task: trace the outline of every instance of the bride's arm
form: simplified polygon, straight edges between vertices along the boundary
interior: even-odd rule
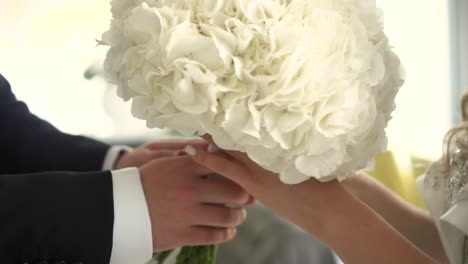
[[[379,263],[383,264],[406,263],[410,264],[425,263],[435,263],[432,259],[408,240],[366,205],[343,187],[342,185],[335,181],[328,183],[320,183],[313,179],[296,185],[286,185],[280,182],[277,175],[263,169],[244,156],[230,151],[230,157],[220,153],[209,153],[204,149],[187,148],[186,152],[194,157],[195,161],[236,182],[258,199],[277,213],[299,225],[331,247],[346,264],[372,264]]]
[[[341,181],[342,185],[349,191],[370,207],[396,229],[413,243],[435,259],[442,263],[449,263],[440,239],[437,229],[433,220],[428,213],[406,202],[388,189],[382,184],[370,176],[364,175],[356,175]]]
[[[306,230],[313,234],[330,246],[340,257],[346,263],[413,263],[436,263],[432,259],[404,237],[382,218],[353,195],[342,188],[337,182],[331,183],[319,184],[316,189],[323,189],[324,185],[335,185],[334,190],[319,193],[324,205],[320,207],[320,211],[310,207],[308,213],[303,216],[309,218],[314,215],[314,219],[309,219],[308,223],[303,226]],[[316,221],[318,218],[320,222]]]

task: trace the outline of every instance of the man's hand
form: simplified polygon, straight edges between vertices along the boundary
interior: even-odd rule
[[[174,156],[154,160],[140,168],[141,179],[151,219],[154,251],[162,251],[182,246],[205,245],[222,243],[233,238],[236,233],[236,227],[246,219],[246,211],[242,208],[229,208],[223,204],[231,204],[248,205],[252,200],[249,194],[236,184],[226,179],[217,177],[205,177],[213,172],[197,164],[189,156]]]
[[[155,159],[169,157],[177,156],[183,153],[183,149],[188,145],[203,147],[203,146],[207,145],[207,142],[203,140],[170,140],[166,141],[159,141],[143,145],[134,149],[134,150],[126,153],[115,162],[114,169],[121,169],[131,167],[135,167],[139,168],[149,162]]]

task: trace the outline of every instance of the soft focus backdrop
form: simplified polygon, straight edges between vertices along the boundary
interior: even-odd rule
[[[115,99],[114,93],[100,77],[89,81],[82,77],[87,68],[102,61],[106,51],[106,47],[96,47],[96,41],[107,28],[110,17],[108,1],[102,0],[17,0],[13,1],[1,0],[0,9],[0,72],[10,80],[18,97],[26,102],[35,113],[48,120],[66,132],[93,136],[107,140],[131,140],[155,135],[160,132],[147,130],[143,122],[130,118],[128,104],[124,104]],[[401,0],[383,1],[377,3],[385,11],[386,31],[406,67],[407,80],[397,98],[398,108],[388,130],[390,145],[397,150],[407,151],[433,159],[439,155],[442,136],[449,126],[451,89],[449,70],[449,25],[447,2],[439,0]]]
[[[0,72],[10,80],[17,96],[28,103],[33,112],[50,121],[61,129],[70,133],[87,135],[113,141],[129,141],[159,136],[161,132],[146,129],[144,123],[131,118],[127,104],[122,103],[115,97],[114,92],[99,76],[89,81],[84,78],[83,74],[91,65],[99,65],[105,55],[106,47],[96,47],[96,40],[107,29],[110,17],[108,1],[102,0],[0,0]],[[451,113],[450,100],[451,96],[449,42],[449,11],[446,1],[436,0],[400,0],[386,1],[376,1],[384,11],[386,20],[386,31],[406,67],[407,81],[397,98],[398,108],[388,130],[391,149],[412,153],[432,159],[440,155],[441,140],[451,121]]]

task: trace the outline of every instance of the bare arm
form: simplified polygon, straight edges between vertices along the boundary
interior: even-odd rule
[[[336,181],[325,183],[320,183],[313,179],[296,185],[286,185],[280,182],[277,175],[263,169],[243,155],[236,152],[228,152],[229,156],[222,153],[209,153],[204,149],[187,148],[187,153],[193,156],[194,160],[216,172],[227,177],[237,183],[254,196],[277,213],[302,227],[328,245],[348,264],[393,264],[398,263],[419,264],[435,263],[436,262],[402,235],[370,208]]]
[[[434,222],[428,213],[406,202],[387,188],[382,184],[370,176],[359,174],[346,179],[341,182],[344,187],[372,209],[409,240],[440,263],[449,263],[448,259],[443,248],[439,235]]]
[[[303,227],[323,241],[331,247],[345,263],[367,264],[376,263],[398,263],[400,264],[435,263],[435,261],[413,244],[396,230],[376,213],[353,195],[345,190],[337,183],[320,183],[319,189],[324,189],[323,185],[335,185],[334,190],[325,197],[333,197],[333,199],[329,199],[320,209],[315,219],[319,219],[321,221],[310,221],[310,217],[314,208],[310,208],[308,213],[309,221]]]

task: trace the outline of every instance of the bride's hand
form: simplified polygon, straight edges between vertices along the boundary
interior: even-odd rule
[[[330,206],[337,198],[341,192],[346,192],[337,181],[322,183],[314,179],[295,185],[287,185],[281,182],[277,174],[264,169],[249,159],[246,155],[239,152],[229,151],[224,151],[210,152],[204,147],[196,147],[190,146],[185,149],[185,152],[191,155],[195,161],[215,172],[226,177],[240,185],[257,199],[277,213],[314,233],[316,228],[322,228],[326,221],[325,208]]]
[[[302,183],[295,185],[286,185],[280,181],[278,175],[262,168],[252,161],[242,153],[229,151],[219,152],[207,151],[206,147],[197,147],[189,146],[184,150],[198,163],[217,173],[222,175],[237,183],[253,196],[277,213],[290,220],[315,236],[333,249],[345,263],[355,264],[380,263],[384,264],[403,263],[420,264],[434,263],[434,261],[392,227],[336,181],[322,183],[312,178]]]
[[[164,158],[179,156],[185,146],[190,145],[200,147],[205,146],[209,143],[203,140],[160,140],[142,145],[132,150],[126,152],[114,163],[113,169],[121,169],[126,168],[135,167],[139,168],[148,163],[154,160]]]

